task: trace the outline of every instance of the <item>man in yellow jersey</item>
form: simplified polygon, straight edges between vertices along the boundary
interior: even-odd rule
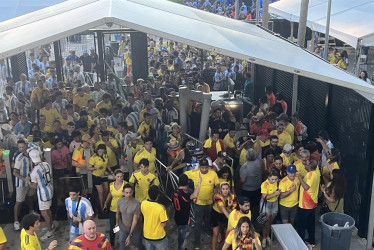
[[[279,140],[278,145],[279,147],[283,148],[283,146],[287,144],[291,144],[293,143],[291,137],[285,129],[285,124],[283,121],[279,121],[277,125],[277,126],[276,130],[271,131],[270,134],[271,135],[277,135]]]
[[[289,118],[287,114],[283,113],[276,118],[277,121],[282,122],[283,122],[285,127],[284,130],[290,135],[292,143],[293,142],[294,142],[295,129],[293,124],[289,122]]]
[[[133,163],[134,170],[135,170],[139,169],[140,161],[140,160],[144,158],[148,160],[149,162],[149,170],[151,173],[155,173],[156,172],[156,168],[155,164],[156,160],[156,150],[153,146],[152,138],[148,137],[144,139],[144,147],[139,151],[138,151],[134,157]]]
[[[297,171],[296,175],[297,175],[301,174],[302,176],[306,175],[307,171],[306,169],[306,165],[308,164],[310,157],[310,151],[305,149],[300,152],[301,160],[302,161],[295,162],[296,169]]]
[[[297,212],[297,206],[299,202],[299,194],[298,196],[300,186],[300,182],[298,178],[295,178],[297,170],[295,165],[287,165],[287,176],[282,179],[279,184],[279,188],[281,192],[280,197],[280,213],[283,224],[291,223],[293,226]]]
[[[160,184],[158,178],[154,174],[149,171],[149,160],[144,158],[139,161],[140,170],[134,172],[131,176],[129,180],[129,183],[133,185],[135,188],[135,197],[140,203],[148,198],[148,191],[151,185],[158,185]]]
[[[158,186],[153,185],[149,188],[148,192],[149,200],[144,200],[141,204],[141,211],[144,217],[143,234],[144,236],[146,249],[168,249],[168,239],[166,235],[165,228],[168,222],[168,218],[166,210],[164,206],[157,202],[160,191]]]
[[[250,219],[251,219],[250,202],[248,198],[243,196],[238,198],[238,204],[235,210],[234,210],[229,214],[227,227],[227,231],[226,233],[230,232],[237,224],[239,220],[241,217],[246,216]]]
[[[315,245],[315,211],[318,204],[318,194],[320,182],[320,175],[318,170],[317,172],[317,162],[314,160],[312,160],[307,162],[306,168],[307,172],[305,176],[301,174],[297,175],[301,185],[299,195],[299,208],[297,214],[297,231],[301,238],[305,241],[312,247]],[[305,228],[308,232],[309,239],[305,239]]]
[[[84,154],[85,149],[89,149],[91,144],[93,142],[88,134],[86,134],[82,136],[82,142],[79,146],[74,149],[72,157],[72,164],[76,169],[78,176],[81,168],[85,168],[87,165],[87,160]],[[85,185],[86,190],[83,190],[82,194],[85,194],[87,190],[88,184],[87,178],[87,174],[81,174],[82,177]]]
[[[44,115],[46,119],[46,124],[52,126],[54,121],[60,119],[60,115],[57,110],[56,108],[52,107],[52,103],[51,99],[45,99],[43,103],[43,108],[39,110],[39,115]]]
[[[21,223],[23,228],[22,228],[20,236],[21,244],[21,250],[41,250],[41,246],[38,238],[35,231],[39,230],[40,226],[40,215],[35,213],[31,213],[29,214],[28,214],[23,218]],[[53,240],[49,245],[47,249],[50,250],[54,249],[57,245],[57,241]]]
[[[195,217],[195,231],[194,229],[195,237],[194,246],[199,247],[201,243],[201,237],[200,239],[201,230],[204,225],[204,230],[209,233],[211,229],[210,224],[210,213],[212,208],[214,188],[219,185],[219,180],[216,172],[209,167],[209,163],[207,159],[202,159],[199,163],[199,168],[197,169],[186,171],[185,173],[194,183],[195,189],[199,181],[199,175],[201,175],[201,188],[194,205]]]

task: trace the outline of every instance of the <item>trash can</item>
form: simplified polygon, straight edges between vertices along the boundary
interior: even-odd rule
[[[321,228],[321,250],[333,250],[337,249],[342,250],[349,250],[350,248],[351,238],[354,226],[355,226],[355,222],[353,218],[345,214],[333,212],[329,212],[321,216],[322,227]],[[347,222],[348,222],[350,226],[344,227]]]

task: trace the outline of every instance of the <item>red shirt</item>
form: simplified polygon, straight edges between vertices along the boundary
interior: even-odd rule
[[[79,236],[73,240],[70,244],[68,249],[70,250],[74,250],[78,249],[83,250],[99,249],[110,250],[112,249],[110,243],[107,238],[103,233],[96,232],[96,238],[92,241],[85,238],[84,234]]]
[[[216,144],[218,142],[220,143],[222,151],[225,151],[224,143],[222,139],[220,139],[215,143],[212,143],[212,144],[210,148],[206,148],[203,146],[203,151],[212,161],[213,162],[217,159],[217,155]],[[203,144],[204,146],[206,141],[205,140]]]

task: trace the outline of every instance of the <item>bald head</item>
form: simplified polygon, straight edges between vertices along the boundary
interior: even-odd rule
[[[94,221],[92,220],[86,220],[83,225],[83,227],[85,238],[87,238],[89,240],[94,240],[96,237],[96,225]]]

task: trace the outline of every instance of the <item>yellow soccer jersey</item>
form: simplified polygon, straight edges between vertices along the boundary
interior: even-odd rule
[[[296,187],[295,191],[294,191],[286,197],[285,198],[281,198],[279,203],[283,206],[288,207],[292,207],[298,204],[299,200],[299,194],[298,196],[300,184],[299,178],[295,177],[294,181],[292,181],[286,176],[281,180],[279,184],[279,188],[281,192],[289,192],[292,185],[295,185]]]
[[[129,182],[134,184],[135,188],[135,198],[140,202],[147,199],[149,197],[148,194],[148,190],[151,185],[155,185],[159,186],[159,181],[157,177],[153,174],[149,172],[147,175],[143,175],[143,173],[139,170],[132,174],[129,180]]]
[[[213,195],[215,186],[219,184],[219,180],[217,175],[215,171],[214,170],[210,170],[205,174],[201,174],[202,181],[200,186],[200,191],[197,198],[196,203],[196,204],[201,205],[209,205],[213,203]],[[195,170],[191,170],[185,172],[189,179],[193,180],[195,189],[198,183],[199,179],[200,168]]]
[[[29,235],[24,228],[23,230],[22,228],[20,236],[21,242],[21,250],[41,250],[41,246],[36,234],[35,232],[34,235]]]

